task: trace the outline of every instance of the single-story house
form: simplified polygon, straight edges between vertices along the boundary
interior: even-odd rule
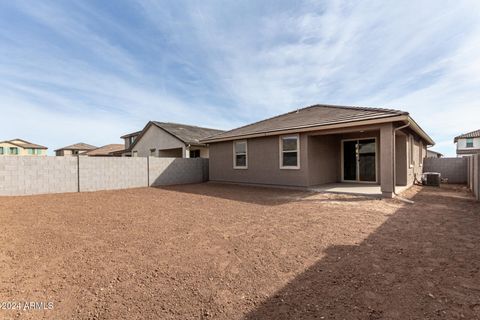
[[[56,156],[72,156],[81,155],[88,151],[95,149],[98,147],[84,143],[77,143],[68,146],[57,149],[55,151]]]
[[[47,156],[47,147],[29,142],[25,140],[16,138],[12,140],[0,141],[0,155],[18,156]]]
[[[121,144],[109,144],[98,148],[90,150],[84,153],[84,155],[92,157],[108,157],[119,156],[117,152],[123,151],[125,145]]]
[[[123,153],[124,156],[143,157],[151,156],[160,157],[193,158],[199,157],[204,158],[209,158],[208,146],[199,140],[217,134],[221,133],[224,131],[214,129],[175,123],[170,123],[149,121],[142,131],[122,136],[125,140],[125,149]]]
[[[455,137],[454,142],[456,145],[456,152],[458,157],[469,156],[476,154],[480,154],[480,130],[477,130]]]
[[[427,156],[425,157],[430,158],[442,158],[444,155],[443,154],[430,149],[427,150]]]
[[[324,105],[313,105],[238,128],[201,140],[201,142],[209,145],[210,154],[209,169],[211,181],[269,185],[309,187],[332,183],[352,183],[379,184],[383,197],[393,197],[396,191],[395,187],[413,185],[415,176],[422,173],[423,160],[426,155],[427,146],[435,145],[433,141],[410,116],[408,112],[388,109],[359,107]]]

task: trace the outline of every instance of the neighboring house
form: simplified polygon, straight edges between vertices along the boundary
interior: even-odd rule
[[[150,121],[140,133],[131,141],[129,146],[124,153],[126,155],[146,157],[146,156],[165,157],[188,158],[194,158],[198,157],[205,158],[209,158],[209,153],[207,145],[200,142],[200,139],[206,138],[223,132],[224,131],[213,129],[174,123],[166,123],[154,121]],[[127,138],[133,134],[122,136]]]
[[[135,141],[142,131],[138,131],[136,132],[130,133],[122,136],[119,138],[124,139],[124,150],[121,152],[119,152],[119,155],[129,157],[133,156],[132,155],[130,151],[128,151],[130,147]]]
[[[271,185],[307,187],[340,182],[378,184],[384,197],[394,197],[395,187],[413,185],[415,176],[422,173],[423,160],[426,155],[426,147],[435,143],[406,112],[395,110],[375,108],[322,105],[314,105],[238,128],[201,140],[209,145],[210,159],[209,163],[210,181]]]
[[[47,147],[29,142],[21,139],[12,139],[14,140],[2,141],[0,143],[0,155],[6,155],[37,156],[47,156]]]
[[[455,137],[454,142],[457,146],[457,156],[461,157],[462,156],[467,156],[475,154],[480,154],[480,130],[475,131],[471,132]]]
[[[124,145],[122,144],[109,144],[104,146],[85,152],[84,155],[92,157],[107,157],[120,156],[118,153],[124,150]]]
[[[71,156],[82,155],[86,152],[98,148],[95,146],[84,143],[77,143],[72,145],[71,145],[55,150],[56,156]]]
[[[429,149],[428,151],[427,149],[427,156],[425,157],[430,158],[442,158],[444,155],[443,154]]]

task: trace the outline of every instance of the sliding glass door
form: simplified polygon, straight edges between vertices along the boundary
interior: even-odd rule
[[[377,159],[376,148],[376,139],[360,139],[356,140],[347,140],[343,141],[343,181],[368,182],[376,182],[376,163]]]

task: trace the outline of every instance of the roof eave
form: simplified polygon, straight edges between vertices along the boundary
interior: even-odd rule
[[[431,146],[435,145],[435,143],[431,137],[407,114],[403,115],[389,116],[379,118],[340,122],[328,124],[319,125],[299,126],[286,129],[271,130],[269,131],[235,136],[222,138],[218,138],[204,139],[199,141],[207,144],[211,143],[241,139],[284,134],[303,132],[332,129],[342,127],[348,127],[392,122],[399,121],[410,122],[412,128]]]
[[[237,139],[254,138],[258,137],[304,132],[323,130],[333,129],[343,127],[349,127],[373,124],[377,124],[398,121],[408,121],[410,117],[407,115],[396,115],[394,116],[389,116],[377,118],[351,121],[344,121],[340,122],[317,125],[299,126],[295,127],[272,130],[250,134],[240,135],[229,137],[221,138],[217,138],[205,139],[199,141],[207,144],[217,142],[237,140]]]

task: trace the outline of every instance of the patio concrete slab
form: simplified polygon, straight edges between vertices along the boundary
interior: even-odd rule
[[[382,194],[380,185],[374,184],[350,183],[333,183],[329,184],[316,186],[309,188],[311,190],[315,192],[328,193],[343,194],[347,194],[363,196],[377,197],[381,198]],[[400,194],[404,191],[410,187],[404,186],[396,186],[396,193]]]

